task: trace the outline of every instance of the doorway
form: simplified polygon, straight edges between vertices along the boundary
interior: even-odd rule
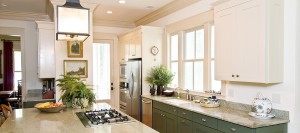
[[[0,71],[0,81],[1,87],[0,89],[5,90],[21,91],[22,90],[18,90],[18,86],[21,85],[22,79],[22,56],[20,39],[20,35],[0,35],[1,40],[0,47],[0,58],[1,56],[0,63],[1,64]]]
[[[116,95],[115,90],[113,87],[114,81],[114,68],[113,61],[114,57],[113,46],[113,40],[98,40],[93,42],[93,88],[94,92],[96,95],[96,102],[105,102],[109,104],[114,107],[115,107],[116,103],[115,96]]]

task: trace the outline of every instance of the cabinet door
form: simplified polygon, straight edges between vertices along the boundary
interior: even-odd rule
[[[236,11],[236,31],[237,35],[235,38],[237,42],[236,45],[237,50],[234,52],[236,55],[235,62],[236,62],[234,67],[237,72],[235,73],[239,75],[236,81],[259,82],[265,82],[265,78],[266,74],[265,70],[266,66],[265,67],[266,61],[265,39],[266,37],[265,33],[266,28],[265,27],[264,10],[265,8],[260,0],[254,0],[237,6]]]
[[[193,125],[193,133],[222,133],[216,130],[202,125],[194,122]]]
[[[39,56],[38,62],[39,64],[39,78],[55,78],[55,67],[52,66],[55,66],[55,33],[54,29],[39,29],[38,33],[39,33],[38,43],[39,52],[38,50]]]
[[[119,53],[119,60],[120,62],[124,62],[125,60],[125,43],[124,39],[120,38],[119,43],[118,50],[119,48],[118,52],[119,51],[118,55]]]
[[[153,120],[152,122],[153,128],[154,129],[159,132],[162,133],[166,133],[166,127],[165,122],[166,124],[165,119],[163,116],[164,115],[163,112],[157,109],[153,108],[153,116],[152,114]]]
[[[228,80],[232,81],[234,77],[231,76],[234,75],[234,69],[232,69],[234,66],[234,57],[235,47],[234,49],[235,41],[235,36],[236,36],[234,31],[235,27],[235,17],[234,8],[230,8],[216,13],[215,16],[215,68],[215,79],[218,80]]]
[[[177,133],[177,130],[178,129],[177,124],[177,116],[175,115],[164,112],[163,116],[165,119],[165,123],[166,133]],[[178,133],[182,133],[180,132],[178,132]]]
[[[178,118],[178,133],[193,133],[193,122],[189,120],[179,117]]]

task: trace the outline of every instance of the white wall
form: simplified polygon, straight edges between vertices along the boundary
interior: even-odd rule
[[[24,90],[32,89],[41,89],[42,85],[42,83],[39,79],[37,73],[38,64],[37,59],[37,53],[38,48],[37,37],[36,25],[35,22],[25,21],[8,20],[4,19],[0,19],[0,34],[9,35],[15,35],[17,34],[21,35],[21,39],[22,57],[22,64],[23,78],[25,82],[23,82],[24,89],[23,88],[23,92],[24,96],[26,94]]]
[[[295,112],[297,112],[294,119],[295,119],[293,125],[294,125],[292,130],[296,133],[299,133],[300,131],[299,124],[300,126],[300,113],[299,115],[300,109],[300,76],[300,43],[300,36],[299,38],[300,32],[300,1],[298,0],[297,0],[296,7],[297,11],[296,12],[297,14],[296,19],[297,17],[296,24],[296,34],[297,38],[296,43],[296,62],[296,73],[295,71],[296,78],[295,91],[296,89],[295,98],[296,96],[295,102],[296,100],[295,107],[296,105]]]
[[[291,121],[288,125],[288,129],[290,133],[300,133],[300,128],[296,126],[300,125],[300,113],[299,115],[300,107],[300,97],[299,99],[300,91],[300,77],[299,70],[300,66],[299,59],[299,47],[300,41],[299,37],[300,33],[299,30],[296,34],[296,24],[297,26],[296,17],[296,12],[298,13],[300,12],[299,0],[286,0],[284,4],[285,4],[284,15],[284,61],[284,79],[283,83],[277,84],[269,84],[271,85],[263,84],[250,83],[234,82],[227,82],[226,88],[226,92],[225,96],[228,101],[230,101],[248,104],[252,104],[252,101],[256,96],[259,91],[271,99],[276,97],[280,99],[278,103],[273,103],[273,108],[277,109],[289,111],[290,115],[290,121]],[[171,24],[167,21],[162,21],[169,16],[166,17],[151,23],[159,25],[155,22],[160,22],[160,25],[167,24],[167,30],[174,22]],[[234,96],[228,96],[228,91],[233,92]],[[298,12],[297,12],[296,3],[298,1]],[[300,22],[298,17],[298,29]],[[174,16],[176,13],[169,15],[170,16]],[[298,43],[295,42],[298,37]],[[199,21],[197,20],[188,20],[191,21]],[[181,14],[182,13],[178,13],[177,15]],[[185,15],[190,16],[186,13]],[[298,50],[296,53],[296,49]]]

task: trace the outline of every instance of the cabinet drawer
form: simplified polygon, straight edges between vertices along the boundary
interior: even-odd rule
[[[186,119],[191,120],[193,119],[193,112],[178,108],[177,110],[178,110],[177,114],[178,116]]]
[[[196,113],[194,113],[193,116],[193,121],[203,125],[209,127],[216,129],[217,129],[218,125],[218,120],[214,118],[200,114]]]
[[[193,133],[222,133],[216,130],[202,125],[197,123],[193,123]]]
[[[220,120],[218,122],[218,130],[223,132],[226,133],[255,133],[254,129],[249,128],[242,126],[238,125],[228,122]]]
[[[153,103],[153,107],[163,111],[167,112],[171,114],[177,115],[177,112],[178,108],[170,105],[165,104],[160,102],[154,101]]]

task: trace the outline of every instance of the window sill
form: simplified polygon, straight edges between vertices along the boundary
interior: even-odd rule
[[[208,93],[196,91],[191,90],[190,89],[189,94],[195,96],[206,97],[217,96],[217,100],[218,99],[226,100],[226,99],[225,95],[212,93]],[[183,90],[181,89],[179,90],[180,94],[184,94],[187,93],[186,90]],[[168,89],[173,90],[175,92],[177,92],[176,88],[169,88],[168,86]]]

